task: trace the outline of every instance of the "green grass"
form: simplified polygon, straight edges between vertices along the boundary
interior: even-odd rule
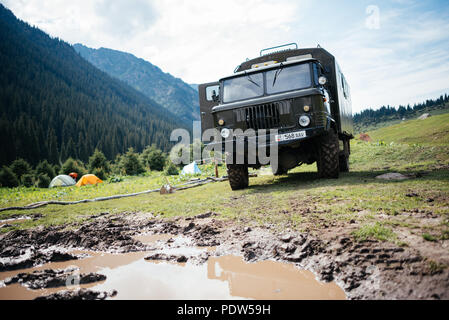
[[[395,240],[397,237],[395,233],[389,228],[384,226],[380,222],[376,222],[372,224],[366,224],[356,231],[352,233],[356,240],[361,241],[374,238],[375,239],[383,241],[388,241]]]
[[[440,115],[421,121],[411,121],[402,125],[385,128],[369,133],[375,140],[371,143],[353,140],[351,144],[352,152],[350,160],[351,172],[342,174],[339,180],[326,180],[318,179],[315,165],[303,166],[292,170],[288,175],[278,176],[267,174],[268,168],[261,171],[258,177],[250,179],[250,188],[233,192],[227,182],[215,183],[166,195],[156,193],[129,198],[70,206],[51,206],[29,211],[11,211],[0,213],[0,220],[16,215],[39,213],[44,216],[36,221],[28,220],[0,230],[4,232],[14,229],[34,227],[38,225],[52,225],[81,222],[98,213],[107,212],[114,214],[125,212],[132,213],[144,212],[168,218],[196,215],[211,211],[219,213],[221,219],[231,219],[246,225],[270,224],[279,229],[288,228],[320,234],[334,226],[344,228],[357,239],[370,238],[396,242],[396,228],[405,228],[416,233],[437,235],[441,239],[448,238],[449,220],[449,141],[446,131],[449,121],[449,115]],[[0,206],[5,207],[52,199],[65,200],[74,200],[154,189],[165,183],[165,178],[160,174],[153,173],[143,177],[127,177],[120,183],[107,183],[94,187],[51,189],[0,189]],[[413,179],[401,181],[382,181],[374,177],[387,172],[397,172],[414,175]],[[419,217],[420,211],[429,212],[440,218],[441,224],[428,224]],[[178,177],[168,177],[171,184],[183,183]],[[439,137],[439,141],[428,138],[430,132]],[[213,167],[209,166],[205,175],[213,175]],[[220,166],[220,175],[225,174],[225,167]],[[406,197],[409,192],[417,193],[415,197]],[[378,143],[379,139],[386,143]]]
[[[449,113],[433,116],[424,120],[412,120],[391,126],[379,129],[379,130],[368,132],[372,139],[376,141],[382,140],[387,143],[401,143],[411,145],[442,146],[448,147],[449,141]]]

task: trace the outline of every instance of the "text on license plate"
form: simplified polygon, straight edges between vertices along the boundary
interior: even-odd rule
[[[276,142],[279,142],[293,140],[306,137],[306,131],[296,131],[298,132],[294,132],[277,135],[275,137]]]

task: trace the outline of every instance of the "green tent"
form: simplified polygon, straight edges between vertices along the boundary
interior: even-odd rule
[[[72,186],[76,184],[76,181],[71,177],[67,175],[59,175],[52,180],[49,186],[49,188],[58,187],[63,187]]]

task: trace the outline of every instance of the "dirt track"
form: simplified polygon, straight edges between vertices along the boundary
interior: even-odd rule
[[[149,215],[143,214],[100,215],[79,226],[40,228],[32,230],[14,231],[0,236],[0,271],[23,269],[49,262],[76,259],[84,257],[67,253],[68,250],[79,249],[120,253],[144,251],[155,251],[146,258],[201,264],[208,260],[209,256],[239,255],[244,257],[245,261],[252,262],[268,259],[293,263],[299,267],[313,271],[322,281],[334,281],[343,288],[348,299],[449,299],[449,270],[433,265],[415,249],[400,247],[390,243],[370,240],[358,242],[341,235],[341,230],[329,228],[324,231],[320,239],[311,235],[285,231],[281,234],[276,233],[270,226],[256,228],[242,227],[242,222],[223,221],[214,213],[208,213],[192,218],[180,218],[170,221],[156,219]],[[215,251],[192,254],[188,251],[178,255],[161,255],[156,252],[162,245],[147,245],[132,237],[147,232],[154,234],[169,234],[174,237],[181,235],[192,239],[192,245],[203,247],[215,247]],[[78,295],[56,295],[52,298],[106,298],[108,293],[97,294],[80,291]],[[42,275],[47,281],[33,281],[35,286],[55,279],[62,274],[55,272]],[[162,247],[173,247],[173,239],[163,241]],[[102,276],[89,276],[93,280]]]

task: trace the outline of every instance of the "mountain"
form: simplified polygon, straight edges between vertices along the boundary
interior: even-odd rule
[[[173,129],[181,127],[187,128],[188,124],[152,100],[121,81],[113,78],[95,67],[77,54],[73,47],[59,39],[50,37],[44,32],[17,19],[12,12],[0,4],[0,164],[7,164],[18,158],[23,158],[33,164],[45,158],[55,164],[71,156],[86,161],[97,147],[110,159],[132,147],[140,152],[146,145],[154,144],[166,151],[174,144],[168,140]]]
[[[164,73],[161,69],[147,61],[136,57],[131,54],[106,48],[92,49],[80,44],[76,44],[72,47],[84,58],[98,68],[106,73],[123,81],[177,115],[187,121],[200,120],[199,109],[198,92],[180,79],[174,77],[168,73]]]

